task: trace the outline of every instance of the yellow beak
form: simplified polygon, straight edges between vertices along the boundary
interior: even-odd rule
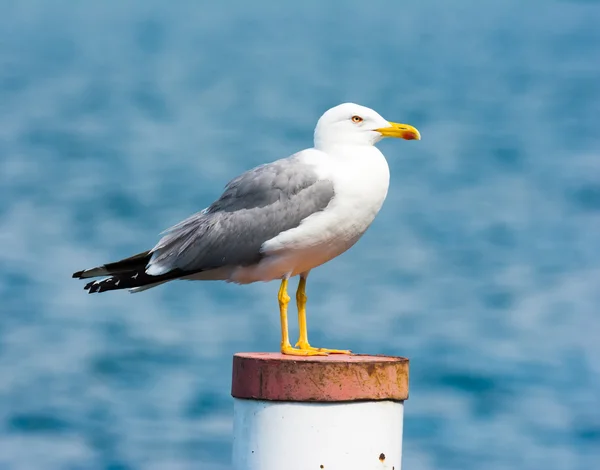
[[[390,127],[376,129],[382,136],[387,137],[401,138],[407,140],[420,140],[421,138],[419,131],[415,127],[405,124],[390,122],[389,121]]]

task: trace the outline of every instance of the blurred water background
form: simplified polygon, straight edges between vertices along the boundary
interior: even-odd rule
[[[138,295],[121,292],[89,297],[70,276],[73,271],[121,258],[153,246],[160,231],[210,204],[230,178],[249,168],[311,146],[314,123],[325,109],[347,100],[373,107],[388,119],[416,125],[424,136],[421,142],[385,141],[379,145],[391,164],[392,184],[385,206],[368,233],[350,252],[313,272],[309,284],[309,328],[313,344],[410,357],[411,395],[405,409],[404,469],[499,469],[592,470],[600,467],[600,5],[599,1],[399,1],[209,2],[0,0],[0,470],[230,469],[232,403],[229,395],[231,355],[238,351],[278,349],[277,284],[172,283]]]

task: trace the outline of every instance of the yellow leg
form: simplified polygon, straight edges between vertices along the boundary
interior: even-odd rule
[[[308,342],[308,338],[306,316],[306,309],[307,297],[305,292],[306,284],[306,278],[301,276],[299,282],[298,288],[296,293],[296,297],[298,314],[299,336],[299,340],[295,347],[301,347],[306,346],[310,347]]]
[[[302,276],[301,275],[296,295],[298,313],[299,335],[299,339],[295,346],[304,351],[310,351],[331,354],[351,354],[351,351],[347,350],[341,350],[312,347],[309,343],[308,338],[306,316],[306,309],[307,297],[305,292],[306,284],[306,277]]]
[[[281,353],[288,355],[304,356],[327,355],[327,353],[314,350],[293,348],[290,343],[288,329],[287,308],[290,298],[287,292],[288,279],[283,279],[279,290],[278,298],[280,311],[281,333]]]

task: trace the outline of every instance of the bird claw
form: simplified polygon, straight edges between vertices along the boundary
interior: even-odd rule
[[[290,345],[286,345],[281,347],[281,353],[285,355],[304,356],[327,356],[328,354],[327,352],[318,350],[315,348],[309,349],[295,348]]]
[[[295,346],[300,350],[307,351],[311,351],[323,353],[326,353],[326,355],[333,354],[339,354],[350,355],[353,353],[349,350],[343,350],[323,348],[318,348],[311,346],[308,342],[299,341]]]

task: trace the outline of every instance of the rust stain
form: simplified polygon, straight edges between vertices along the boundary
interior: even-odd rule
[[[384,452],[383,454],[382,452],[379,456],[379,460],[382,462],[384,462],[386,457],[385,456]]]
[[[308,379],[314,384],[317,389],[321,389],[321,385],[317,380],[315,377],[312,376]]]
[[[379,373],[376,373],[374,378],[375,378],[376,381],[379,387],[381,387],[382,386],[381,377]]]

